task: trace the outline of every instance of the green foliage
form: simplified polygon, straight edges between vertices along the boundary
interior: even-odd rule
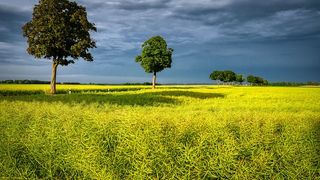
[[[0,97],[0,177],[6,179],[317,179],[320,175],[320,144],[319,140],[320,134],[320,88],[246,87],[216,88],[216,86],[197,86],[187,87],[172,86],[152,91],[148,89],[122,92],[103,92],[105,86],[61,85],[66,89],[77,90],[102,88],[100,92],[81,92],[69,94],[45,95],[25,95]],[[43,85],[23,85],[25,90],[46,87]],[[14,85],[0,85],[8,90]],[[106,88],[126,88],[126,86],[112,86]],[[15,85],[16,90],[22,86]]]
[[[240,84],[244,82],[245,80],[243,76],[244,75],[238,74],[236,76],[236,82],[239,82]]]
[[[213,80],[219,80],[223,82],[232,82],[236,81],[236,75],[233,71],[227,70],[223,71],[214,71],[210,74],[209,78]]]
[[[141,65],[147,73],[152,73],[159,72],[166,68],[171,68],[173,48],[168,48],[167,45],[166,41],[160,36],[154,36],[148,40],[143,43],[142,48],[142,53],[136,57],[135,61],[141,64]]]
[[[223,71],[214,71],[210,74],[209,78],[213,80],[218,80],[223,81],[223,77],[222,74],[223,76]]]
[[[255,77],[253,75],[249,75],[248,77],[247,75],[247,82],[250,83],[254,83],[255,81]]]
[[[227,82],[234,82],[236,79],[236,74],[232,71],[228,70],[223,72],[224,80],[222,81]]]
[[[262,78],[257,76],[249,75],[247,78],[247,82],[252,84],[255,85],[268,85],[268,81]]]
[[[88,51],[88,49],[96,47],[94,42],[91,38],[89,32],[92,31],[96,31],[95,26],[87,20],[87,15],[85,7],[79,5],[75,2],[71,2],[67,0],[40,0],[38,4],[34,7],[32,20],[23,26],[23,35],[27,38],[28,44],[27,50],[29,54],[33,55],[37,58],[45,58],[52,59],[56,64],[67,65],[74,62],[75,59],[82,58],[88,61],[92,61],[93,59],[92,55]],[[67,59],[71,57],[71,60]]]

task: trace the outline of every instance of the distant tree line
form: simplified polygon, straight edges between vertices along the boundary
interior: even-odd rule
[[[269,86],[304,86],[308,85],[313,86],[319,86],[320,84],[320,82],[271,82],[273,83],[269,83]]]
[[[32,80],[2,80],[4,81],[0,81],[0,84],[48,84],[52,83],[50,81]],[[133,83],[126,82],[128,83],[124,83],[121,85],[152,85],[152,82],[145,82],[141,83],[137,82],[131,82]],[[57,84],[80,84],[82,83],[76,82],[57,82]],[[91,85],[113,85],[109,83],[108,83],[88,83]],[[160,85],[162,84],[156,83],[156,85]],[[120,85],[118,84],[113,84],[115,85]]]
[[[237,83],[239,84],[243,84],[243,82],[248,81],[246,82],[252,85],[268,85],[268,81],[260,77],[256,76],[250,75],[246,78],[244,78],[242,74],[237,74],[234,72],[230,70],[227,70],[223,71],[214,71],[210,74],[209,78],[213,80],[219,81],[223,83],[224,84],[233,84]]]
[[[48,81],[34,80],[2,80],[4,81],[0,81],[0,84],[49,84],[52,82]],[[57,84],[81,84],[78,82],[57,82]]]
[[[129,83],[124,83],[124,85],[153,85],[153,83],[152,82],[148,82],[138,83],[140,82],[131,83],[127,82]],[[154,84],[156,85],[160,85],[162,84],[156,83]]]
[[[301,86],[310,85],[319,86],[320,84],[320,82],[273,82],[271,83],[269,82],[265,79],[261,77],[257,76],[249,75],[245,78],[241,74],[237,74],[234,72],[230,70],[226,70],[224,71],[213,71],[210,75],[209,77],[211,80],[215,80],[220,82],[224,84],[242,84],[245,82],[246,82],[251,85],[258,86],[262,86],[260,85],[267,86],[265,85],[272,86]]]
[[[320,86],[320,82],[268,82],[266,85],[266,82],[264,82],[265,84],[263,85],[274,86],[304,86],[308,85],[313,86]],[[50,81],[32,80],[2,80],[4,81],[0,81],[0,84],[50,84]],[[241,74],[236,74],[236,79],[234,82],[234,83],[238,83],[240,84],[247,81],[249,75],[246,80]],[[150,82],[141,82],[143,83],[135,82],[127,82],[129,83],[124,83],[121,85],[152,85],[152,83]],[[94,85],[118,85],[120,84],[100,83],[89,83],[87,84]],[[80,84],[82,83],[76,82],[57,82],[57,84]],[[254,78],[254,80],[250,82],[259,84],[259,82],[261,82],[260,78]],[[203,83],[188,83],[185,85],[191,85],[198,84],[203,85]],[[161,85],[163,84],[156,83],[156,85]],[[172,83],[175,84],[182,84],[180,83]]]
[[[257,76],[256,76],[251,75],[247,76],[247,82],[251,84],[252,85],[268,85],[269,83],[268,81],[262,78]]]
[[[34,80],[2,80],[4,81],[0,81],[1,84],[50,84],[50,81],[46,81]]]

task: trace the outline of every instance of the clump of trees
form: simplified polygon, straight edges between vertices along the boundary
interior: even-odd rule
[[[241,84],[247,80],[248,83],[252,85],[268,85],[268,81],[260,77],[256,76],[250,75],[245,79],[242,74],[237,74],[230,70],[226,70],[224,71],[214,71],[210,74],[209,78],[213,80],[219,81],[225,83],[236,83]]]
[[[262,78],[257,76],[249,75],[247,78],[247,82],[251,84],[252,85],[268,85],[268,81]]]
[[[210,74],[209,78],[213,80],[219,81],[225,83],[230,83],[237,82],[242,83],[244,80],[243,76],[241,74],[237,74],[232,71],[228,70],[224,70],[226,71],[214,71]]]
[[[172,48],[168,48],[167,45],[166,41],[160,36],[154,36],[142,44],[142,51],[141,55],[136,56],[136,57],[135,61],[139,63],[144,68],[145,72],[149,73],[153,73],[152,84],[153,89],[155,88],[156,82],[156,77],[157,73],[165,69],[166,68],[171,68],[172,58],[173,49]]]
[[[237,82],[241,84],[245,81],[245,79],[242,74],[237,74],[236,77],[236,82]]]
[[[89,49],[96,47],[95,43],[91,38],[90,31],[96,31],[96,28],[94,24],[89,22],[87,18],[86,8],[77,4],[78,3],[65,0],[40,0],[33,10],[33,18],[22,27],[23,32],[23,36],[27,38],[28,45],[27,52],[31,55],[35,56],[35,58],[46,58],[52,61],[52,66],[51,89],[50,93],[55,94],[56,92],[56,74],[58,65],[65,66],[75,62],[75,60],[81,58],[87,61],[94,61]]]

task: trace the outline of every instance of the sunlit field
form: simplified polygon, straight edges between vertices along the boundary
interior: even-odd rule
[[[243,87],[221,86],[160,86],[155,91],[146,86],[118,86],[58,85],[58,95],[46,95],[49,85],[0,85],[0,178],[36,178],[81,179],[85,178],[100,179],[319,179],[320,175],[320,88],[314,87]]]
[[[134,90],[138,90],[148,88],[145,86],[122,86],[116,85],[118,86],[112,85],[72,85],[58,84],[57,87],[57,93],[61,94],[70,93],[77,93],[81,92],[81,93],[89,91],[92,92],[104,92],[121,91]],[[50,89],[49,85],[40,84],[38,85],[33,85],[13,84],[15,85],[9,84],[1,84],[0,87],[0,94],[3,95],[24,95],[45,94],[50,94]]]

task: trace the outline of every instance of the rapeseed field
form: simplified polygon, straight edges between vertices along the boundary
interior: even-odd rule
[[[249,87],[217,86],[160,86],[155,91],[146,86],[105,86],[83,85],[58,85],[58,95],[46,95],[48,85],[0,85],[0,178],[73,179],[319,179],[320,175],[320,88],[314,87]]]

